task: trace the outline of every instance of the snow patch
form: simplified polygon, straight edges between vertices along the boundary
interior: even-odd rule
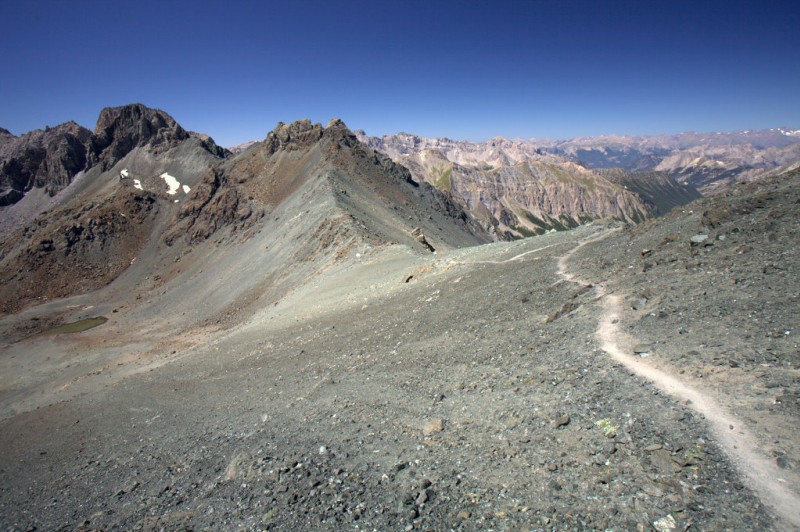
[[[140,190],[143,190],[143,188],[140,180],[138,179],[134,179],[134,188],[136,188]]]
[[[191,188],[187,185],[182,185],[183,192],[187,194],[190,192]]]
[[[120,172],[120,176],[123,178],[128,178],[129,176],[129,172],[127,168],[125,169],[124,169]]]
[[[176,194],[181,185],[179,181],[173,176],[166,172],[162,174],[161,173],[160,177],[165,180],[168,187],[167,194],[172,195]]]

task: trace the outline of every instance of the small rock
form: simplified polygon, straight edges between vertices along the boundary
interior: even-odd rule
[[[467,511],[463,511],[459,512],[457,517],[460,519],[469,519],[471,516],[471,512]]]
[[[650,353],[653,351],[653,345],[651,344],[637,344],[634,348],[633,350],[635,354],[639,354]]]
[[[658,532],[669,532],[676,529],[677,525],[675,518],[670,514],[664,517],[653,522],[653,528]]]
[[[707,245],[708,238],[708,234],[697,234],[692,236],[690,240],[691,246],[695,247],[705,243]]]
[[[674,473],[676,469],[676,465],[672,458],[671,452],[661,449],[653,452],[651,456],[651,462],[658,470],[661,475],[669,475]]]
[[[436,419],[428,422],[423,429],[423,435],[428,436],[436,433],[443,432],[445,424],[443,419]]]
[[[552,421],[552,427],[555,428],[559,428],[563,426],[565,426],[569,424],[571,420],[569,416],[568,415],[564,415],[557,418]]]
[[[644,450],[648,452],[651,452],[656,451],[662,449],[662,445],[658,444],[654,444],[647,446]]]

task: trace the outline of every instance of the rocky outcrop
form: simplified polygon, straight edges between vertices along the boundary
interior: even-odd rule
[[[251,217],[252,211],[247,202],[243,200],[237,187],[231,185],[222,171],[218,168],[212,168],[203,178],[201,184],[195,188],[188,200],[184,202],[177,214],[175,221],[164,235],[163,240],[168,245],[172,245],[179,237],[185,237],[186,241],[191,244],[208,238],[220,228],[246,222]]]
[[[73,176],[86,167],[88,146],[91,138],[91,132],[72,121],[55,127],[32,131],[16,138],[4,129],[0,136],[0,206],[13,204],[23,197],[25,193],[35,187],[44,189],[51,196],[69,184]]]

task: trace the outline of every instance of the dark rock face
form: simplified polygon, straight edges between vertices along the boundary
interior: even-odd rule
[[[318,123],[313,125],[309,119],[305,119],[288,124],[279,122],[273,131],[269,132],[265,140],[265,143],[268,153],[274,153],[280,150],[292,151],[311,147],[322,138],[325,129]]]
[[[93,164],[100,162],[105,170],[111,167],[134,148],[148,145],[167,149],[186,139],[190,136],[170,115],[162,111],[148,108],[141,104],[132,104],[127,106],[103,109],[99,116],[92,140],[92,152],[91,156]]]
[[[102,109],[93,133],[73,122],[15,137],[5,129],[0,129],[0,207],[16,203],[32,188],[43,188],[52,196],[67,186],[78,172],[100,165],[105,172],[136,147],[149,146],[156,152],[165,151],[190,138],[196,139],[205,150],[219,158],[226,158],[231,153],[216,144],[210,136],[185,131],[168,113],[137,104]]]
[[[645,202],[654,207],[654,212],[659,215],[664,215],[672,209],[703,197],[691,184],[683,184],[679,182],[665,172],[628,172],[620,168],[595,170],[596,172],[611,181],[639,195]]]
[[[16,138],[5,130],[0,133],[0,206],[13,204],[32,188],[44,188],[51,196],[68,185],[74,175],[86,167],[88,146],[92,132],[71,121],[53,128],[39,129]]]
[[[219,168],[212,168],[204,177],[201,184],[196,188],[177,214],[176,221],[164,235],[163,240],[168,246],[184,235],[188,243],[194,243],[208,238],[221,227],[245,221],[251,216],[252,210],[242,199],[240,194],[236,187],[230,185],[227,178]]]

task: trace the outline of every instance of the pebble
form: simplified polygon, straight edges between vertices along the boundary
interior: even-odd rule
[[[552,421],[552,427],[555,428],[559,428],[563,426],[565,426],[569,424],[571,420],[569,416],[570,415],[564,415],[557,418]]]
[[[443,432],[445,424],[443,419],[436,419],[428,422],[423,429],[423,435],[428,436],[436,433]]]
[[[658,532],[669,532],[676,529],[677,523],[675,519],[672,515],[668,514],[668,515],[653,522],[653,528]]]

